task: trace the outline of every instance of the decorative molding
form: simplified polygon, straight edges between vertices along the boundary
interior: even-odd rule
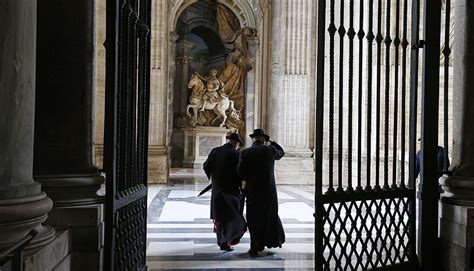
[[[187,64],[191,62],[192,62],[193,57],[189,56],[178,56],[180,57],[176,57],[176,63],[181,64]]]
[[[148,148],[148,152],[149,156],[160,155],[165,155],[169,154],[169,147],[164,145],[149,145]]]

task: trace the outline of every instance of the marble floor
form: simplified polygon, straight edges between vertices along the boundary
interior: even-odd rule
[[[285,229],[287,239],[282,248],[267,250],[258,258],[250,258],[246,252],[249,248],[249,233],[245,234],[240,243],[230,252],[221,252],[216,244],[212,222],[209,218],[210,191],[201,197],[196,196],[208,184],[200,171],[173,170],[172,172],[173,180],[169,185],[155,185],[149,187],[148,204],[147,263],[149,270],[273,270],[312,270],[314,261],[313,253],[314,249],[313,199],[314,187],[310,186],[278,186],[279,204],[279,213]]]

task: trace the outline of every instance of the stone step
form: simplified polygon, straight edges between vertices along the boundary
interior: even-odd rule
[[[69,234],[69,230],[62,230],[56,229],[56,236],[54,240],[50,243],[44,247],[33,253],[29,256],[25,257],[24,262],[24,271],[34,271],[53,270],[70,254]],[[64,268],[64,263],[62,270],[69,270]]]

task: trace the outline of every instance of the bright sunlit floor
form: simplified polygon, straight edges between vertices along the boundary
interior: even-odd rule
[[[234,246],[234,251],[228,252],[221,251],[217,245],[212,223],[209,217],[210,192],[200,197],[196,196],[207,184],[201,170],[173,170],[171,184],[149,186],[148,200],[147,266],[149,270],[216,270],[312,270],[314,265],[314,224],[313,220],[314,192],[314,186],[292,186],[278,185],[279,207],[279,213],[285,228],[286,241],[282,248],[276,249],[266,249],[259,258],[250,258],[247,253],[250,241],[248,231],[243,237],[240,244]]]

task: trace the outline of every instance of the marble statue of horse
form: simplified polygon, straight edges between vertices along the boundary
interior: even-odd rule
[[[188,84],[188,88],[192,88],[192,93],[189,99],[189,103],[186,108],[186,113],[189,117],[193,117],[196,124],[197,122],[198,113],[204,102],[203,97],[205,90],[205,85],[203,81],[195,74],[193,74]],[[220,116],[223,119],[219,127],[223,127],[224,126],[228,116],[227,117],[226,111],[230,108],[230,116],[235,119],[240,119],[239,113],[234,107],[234,102],[224,95],[218,94],[219,98],[215,102],[210,100],[206,102],[204,109],[207,110],[213,110],[216,114],[218,116],[211,121],[211,126]],[[192,109],[193,114],[190,113],[189,109]]]

